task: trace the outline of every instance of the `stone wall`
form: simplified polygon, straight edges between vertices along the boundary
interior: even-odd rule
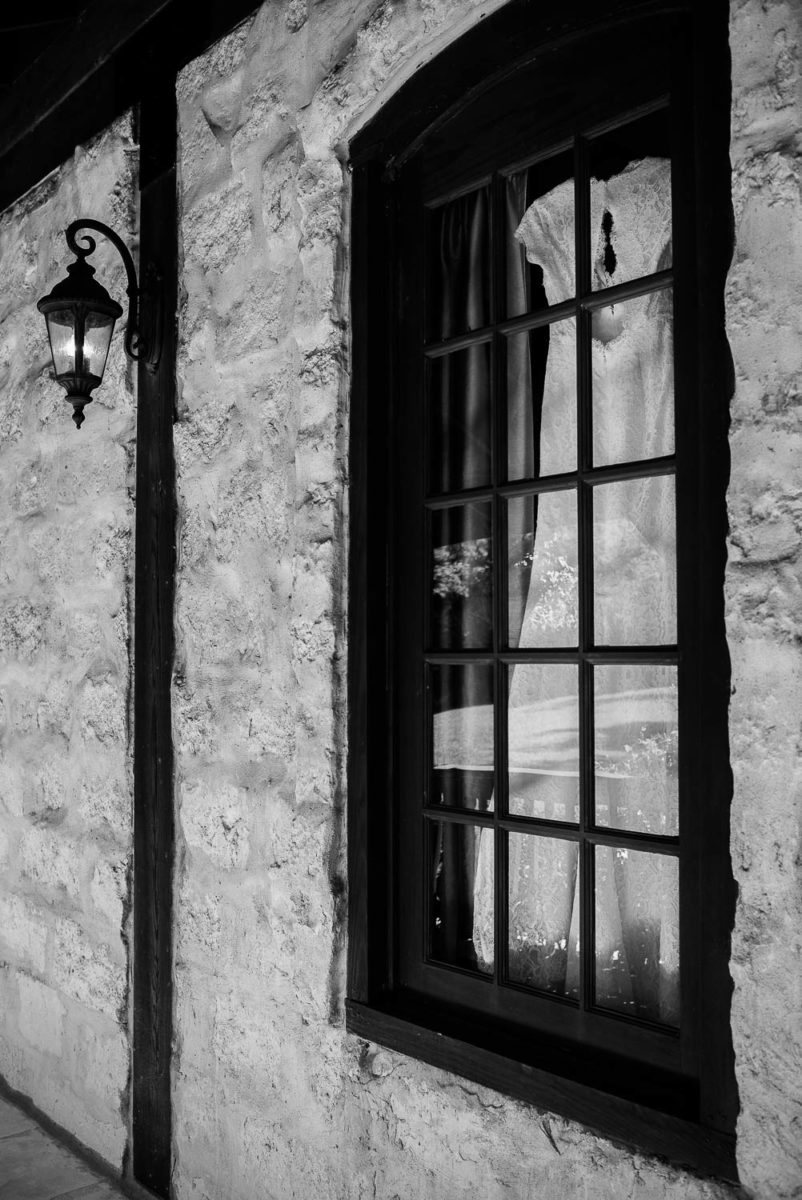
[[[414,70],[503,0],[272,0],[182,72],[178,80],[182,249],[177,457],[180,516],[174,719],[177,771],[175,1140],[177,1200],[311,1199],[550,1200],[554,1197],[734,1200],[737,1189],[690,1175],[611,1143],[585,1129],[344,1033],[343,1019],[347,453],[349,138]],[[79,213],[105,219],[130,240],[135,230],[135,153],[128,119],[120,121],[0,218],[0,254],[6,281],[0,313],[0,1074],[85,1142],[119,1165],[127,1124],[127,943],[131,830],[130,667],[133,446],[132,378],[116,335],[104,385],[78,434],[50,370],[43,322],[33,306],[67,264],[62,228]],[[732,424],[731,541],[726,598],[733,669],[733,863],[741,894],[733,943],[733,1026],[741,1101],[738,1160],[748,1195],[763,1200],[798,1195],[800,1050],[798,832],[801,601],[797,545],[802,515],[799,408],[802,393],[799,0],[732,0],[733,182],[737,241],[726,304],[737,378]],[[97,255],[111,292],[123,292],[119,261],[105,250]]]
[[[802,720],[802,595],[800,539],[802,529],[802,123],[800,84],[801,2],[738,0],[731,7],[731,39],[733,59],[732,156],[736,245],[727,296],[728,328],[738,383],[732,407],[730,513],[730,561],[726,590],[734,691],[731,709],[731,750],[735,779],[732,833],[733,866],[740,894],[733,945],[733,1028],[742,1110],[738,1130],[739,1166],[743,1180],[760,1198],[798,1195],[802,1177],[802,964],[802,895],[799,884],[799,833],[802,820],[800,777],[800,724]]]
[[[54,382],[45,325],[34,304],[63,275],[70,258],[62,230],[78,215],[106,220],[130,243],[134,231],[137,157],[128,117],[89,144],[0,217],[0,260],[4,269],[0,308],[0,1072],[10,1084],[110,1161],[120,1165],[126,1140],[128,1071],[127,1028],[128,979],[127,926],[131,829],[129,718],[134,425],[132,382],[118,332],[112,345],[105,383],[77,432],[62,388]],[[125,280],[116,252],[108,248],[96,254],[98,273],[113,294],[124,295]]]
[[[348,138],[413,70],[494,6],[448,0],[269,3],[182,73],[179,82],[183,281],[177,446],[181,522],[175,710],[180,828],[177,917],[176,1187],[179,1200],[245,1200],[255,1195],[337,1198],[570,1197],[726,1197],[736,1192],[615,1146],[579,1127],[347,1035],[343,1028],[344,607],[348,359]],[[737,778],[735,846],[744,891],[734,949],[736,1042],[742,1099],[740,1167],[754,1197],[792,1195],[794,1065],[784,1060],[790,1034],[777,1026],[791,989],[793,836],[786,810],[796,756],[793,660],[795,469],[791,438],[778,435],[773,451],[763,439],[794,424],[791,365],[776,374],[770,412],[753,362],[759,343],[735,344],[754,386],[740,382],[735,431],[734,544],[760,521],[780,550],[761,559],[763,598],[754,596],[755,569],[734,563],[730,577],[734,666],[738,687],[734,749]],[[736,119],[764,130],[796,87],[793,12],[751,1],[732,7],[736,61],[755,59],[736,94]],[[752,146],[737,169],[776,238],[762,272],[800,280],[778,203],[800,207],[789,168],[794,144],[782,119],[766,137],[782,148],[763,175]],[[766,289],[761,316],[783,361],[796,351],[783,320],[785,294]],[[749,312],[753,293],[741,230],[730,295],[732,317]],[[758,640],[763,603],[776,614],[768,648]],[[768,480],[783,503],[779,513],[762,498]],[[772,27],[757,48],[752,39],[755,26]],[[780,840],[776,851],[764,845],[769,828]],[[783,199],[762,184],[775,176]]]

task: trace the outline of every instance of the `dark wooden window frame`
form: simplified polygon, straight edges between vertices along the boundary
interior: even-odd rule
[[[728,661],[723,619],[723,570],[725,558],[728,406],[733,376],[724,330],[723,285],[731,250],[728,160],[729,89],[726,3],[712,3],[701,13],[690,4],[621,3],[564,5],[559,18],[544,16],[525,0],[514,0],[413,78],[353,143],[353,354],[349,632],[349,964],[347,1022],[353,1032],[590,1125],[601,1132],[708,1173],[735,1179],[734,1132],[737,1104],[730,1030],[729,938],[734,912],[734,889],[729,862]],[[681,188],[691,197],[694,270],[673,280],[678,296],[678,342],[695,349],[685,371],[695,400],[679,430],[678,457],[687,467],[678,492],[679,568],[696,597],[691,648],[696,674],[686,677],[683,721],[697,730],[685,766],[709,801],[693,818],[693,853],[685,859],[683,893],[700,899],[700,921],[684,907],[682,935],[698,961],[695,989],[683,996],[695,1034],[692,1079],[656,1069],[628,1070],[625,1040],[591,1053],[556,1030],[522,1037],[519,1026],[500,1017],[481,1019],[459,1000],[459,988],[440,1001],[401,986],[395,869],[400,835],[397,789],[399,748],[398,674],[394,657],[394,631],[408,604],[393,575],[395,444],[418,433],[404,423],[398,394],[411,377],[397,334],[406,295],[417,290],[403,266],[419,235],[404,212],[403,180],[416,160],[427,155],[426,178],[458,179],[461,162],[449,159],[449,136],[466,110],[502,76],[512,81],[534,61],[548,66],[549,54],[589,37],[626,29],[634,19],[670,18],[676,36],[672,85],[689,145]],[[483,150],[481,129],[465,163],[465,179],[478,178]],[[502,135],[514,147],[515,129]]]

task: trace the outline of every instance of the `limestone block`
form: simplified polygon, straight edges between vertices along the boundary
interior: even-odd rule
[[[59,736],[68,740],[72,729],[73,707],[73,685],[71,679],[57,677],[48,681],[47,691],[37,706],[36,723],[42,734]]]
[[[53,961],[53,978],[63,992],[91,1009],[112,1018],[124,1017],[123,1006],[127,985],[126,968],[113,958],[110,945],[96,945],[86,932],[74,920],[62,919],[56,922],[54,934]]]
[[[6,607],[0,617],[0,653],[29,662],[41,647],[51,606],[45,601],[33,602],[27,599],[18,599]]]
[[[119,931],[123,923],[124,905],[128,898],[130,890],[129,873],[129,862],[123,858],[113,862],[102,858],[95,866],[90,883],[90,894],[95,907],[109,927],[109,933]]]
[[[239,67],[222,79],[211,79],[204,87],[201,95],[200,106],[207,123],[217,139],[222,143],[229,139],[239,124],[242,104],[243,70]]]
[[[23,1037],[38,1051],[58,1056],[62,1053],[63,1022],[65,1009],[61,999],[54,989],[23,974],[17,976],[19,992],[19,1030]]]
[[[0,941],[16,965],[29,969],[41,976],[45,976],[48,924],[43,910],[19,896],[3,894],[0,898]]]
[[[72,901],[77,901],[81,892],[84,854],[80,843],[64,834],[61,830],[52,831],[44,827],[34,827],[28,829],[22,836],[20,844],[20,867],[22,875],[44,888],[44,895],[48,895],[48,889],[65,893]]]
[[[328,156],[321,160],[305,160],[298,174],[298,202],[301,213],[300,228],[302,246],[319,240],[337,243],[342,233],[344,196],[342,169],[338,161]]]
[[[183,676],[181,681],[176,683],[174,695],[173,717],[175,733],[183,754],[191,758],[215,759],[222,743],[218,713],[209,696],[203,688],[198,694],[187,690]]]
[[[94,756],[92,773],[83,772],[78,803],[78,815],[91,826],[99,827],[106,836],[110,835],[124,843],[131,839],[132,801],[130,780],[124,776],[124,760],[118,755],[105,762],[101,756]]]
[[[241,433],[239,428],[230,387],[217,369],[202,363],[188,368],[184,377],[184,399],[186,403],[183,420],[176,426],[175,433],[177,459],[189,467],[191,463],[209,461],[223,448],[228,449]]]
[[[130,1067],[130,1053],[125,1032],[111,1022],[95,1018],[91,1021],[84,1020],[84,1011],[76,1006],[70,1006],[65,1024],[65,1052],[69,1059],[75,1084],[87,1110],[99,1122],[108,1121],[110,1113],[121,1117],[124,1086]]]
[[[186,213],[183,225],[184,252],[187,261],[200,264],[205,272],[220,271],[248,252],[252,227],[252,200],[243,182],[239,177],[231,177],[220,191],[199,198],[192,210]]]
[[[283,149],[274,151],[265,160],[262,178],[262,222],[267,235],[285,234],[297,228],[301,210],[298,201],[298,169],[303,154],[298,139],[288,133],[288,143]]]
[[[21,771],[9,762],[0,762],[0,806],[9,816],[16,817],[23,815],[23,785]]]
[[[205,855],[218,866],[229,869],[243,868],[247,865],[249,852],[249,805],[246,793],[239,789],[210,781],[183,788],[181,798],[180,813],[183,832],[189,846]]]
[[[197,880],[183,877],[178,906],[179,917],[176,928],[176,960],[182,964],[187,960],[203,965],[217,960],[222,947],[221,934],[220,891],[207,891]]]
[[[63,742],[55,743],[55,748],[42,755],[39,761],[25,763],[23,794],[23,809],[26,816],[32,817],[35,821],[54,826],[64,818],[66,808],[70,803],[73,785],[74,765],[68,756],[67,746]]]
[[[243,356],[263,352],[277,346],[290,334],[293,324],[293,311],[302,275],[293,239],[273,237],[263,255],[255,253],[245,261],[226,266],[213,295],[213,308],[216,325],[216,350],[220,361],[225,365],[234,362]]]
[[[84,684],[80,695],[81,728],[84,739],[89,740],[95,739],[103,745],[125,745],[127,724],[125,704],[126,698],[120,680],[107,677],[99,680],[87,679]]]

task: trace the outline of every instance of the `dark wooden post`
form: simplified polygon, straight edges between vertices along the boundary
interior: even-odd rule
[[[171,680],[174,651],[175,536],[176,510],[173,429],[175,389],[177,281],[176,112],[174,70],[152,70],[139,112],[141,213],[140,285],[146,293],[153,273],[160,275],[163,337],[160,361],[155,372],[140,364],[138,378],[135,574],[134,758],[135,808],[134,832],[133,1179],[166,1199],[170,1194],[172,1146],[170,1067],[172,1032],[172,878],[174,839],[173,751],[171,721]],[[142,321],[148,322],[148,297],[144,295]]]

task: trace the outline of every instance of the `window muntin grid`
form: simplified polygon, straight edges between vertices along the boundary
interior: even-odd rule
[[[656,306],[671,309],[673,278],[669,255],[649,252],[654,270],[615,283],[616,264],[605,248],[616,225],[602,221],[599,253],[607,276],[594,267],[592,223],[599,192],[591,169],[644,130],[666,135],[665,109],[596,138],[577,137],[571,150],[540,158],[534,172],[541,197],[549,180],[560,193],[562,228],[572,231],[575,245],[566,256],[575,284],[567,286],[565,270],[551,272],[556,302],[548,308],[536,286],[527,305],[510,286],[510,195],[525,186],[526,167],[501,171],[477,190],[472,231],[487,239],[486,247],[446,238],[463,277],[447,298],[447,321],[431,314],[449,288],[441,255],[426,287],[427,426],[431,429],[431,380],[444,377],[440,363],[480,352],[482,362],[492,364],[482,389],[488,409],[481,428],[490,432],[489,456],[478,475],[458,464],[439,474],[427,442],[427,554],[449,573],[464,606],[484,569],[481,636],[441,639],[435,617],[442,604],[433,585],[427,594],[427,642],[421,660],[431,698],[426,721],[433,721],[430,683],[436,671],[479,664],[493,671],[493,697],[482,696],[484,737],[492,722],[494,750],[482,767],[492,764],[493,786],[468,778],[470,738],[466,732],[466,778],[460,781],[458,759],[452,752],[448,787],[424,799],[422,833],[429,863],[432,844],[459,846],[484,882],[485,907],[472,926],[477,944],[464,953],[442,951],[442,874],[428,875],[423,958],[439,967],[477,974],[501,990],[522,989],[584,1009],[614,1011],[625,1018],[672,1029],[678,1024],[678,1000],[652,1007],[608,986],[621,950],[600,922],[599,861],[609,874],[627,875],[621,863],[671,860],[675,874],[680,852],[675,806],[660,829],[635,818],[612,822],[594,807],[596,717],[611,706],[595,701],[596,679],[606,680],[614,668],[677,671],[676,619],[652,623],[647,586],[642,619],[634,630],[618,620],[615,590],[600,609],[595,593],[594,506],[602,515],[610,493],[664,497],[667,547],[660,563],[641,563],[651,587],[676,597],[673,405],[670,426],[653,439],[641,439],[636,458],[620,453],[614,438],[600,438],[594,418],[594,367],[598,376],[616,307],[648,312]],[[541,878],[532,893],[579,894],[569,937],[576,948],[561,985],[554,970],[538,971],[521,951],[521,926],[513,910],[512,872],[527,860],[526,838],[540,838],[531,863],[550,860],[540,845],[554,841],[554,862],[572,864],[545,889]],[[522,637],[527,615],[515,594],[512,546],[526,547],[526,509],[549,508],[569,496],[575,497],[575,547],[557,556],[554,594],[540,597],[541,623],[549,614],[550,637]],[[522,346],[561,345],[556,393],[562,392],[566,446],[553,428],[528,474],[517,460],[509,396]],[[551,666],[575,672],[576,692],[541,696],[540,711],[551,711],[553,777],[571,781],[579,802],[572,808],[570,785],[543,795],[522,786],[521,776],[537,774],[538,765],[522,764],[517,727],[520,683],[533,668]],[[667,773],[667,756],[676,775],[677,749],[645,736],[625,769]],[[464,223],[473,203],[468,189],[457,198],[429,206],[426,259],[448,225],[449,204]],[[484,538],[443,538],[432,531],[460,526],[461,512],[476,508],[488,514]],[[481,304],[465,296],[464,255],[474,253],[488,290]],[[553,574],[541,548],[532,546],[532,569]],[[438,735],[430,722],[427,739],[429,769],[436,774],[432,750]],[[471,487],[449,487],[445,476],[470,479]],[[546,379],[540,429],[551,397]],[[574,407],[566,411],[563,396],[574,387]],[[447,796],[474,812],[454,812]],[[598,957],[609,950],[611,961],[602,971]],[[564,518],[559,523],[563,543],[570,543]],[[460,825],[462,833],[443,834],[449,825]],[[554,963],[566,956],[566,947],[557,948]],[[569,328],[574,360],[565,350]],[[568,769],[573,734],[577,751]],[[673,390],[673,370],[662,383]],[[437,437],[444,442],[441,410]],[[673,915],[665,927],[679,930]],[[559,424],[559,398],[552,423]],[[578,714],[573,731],[568,713]]]

